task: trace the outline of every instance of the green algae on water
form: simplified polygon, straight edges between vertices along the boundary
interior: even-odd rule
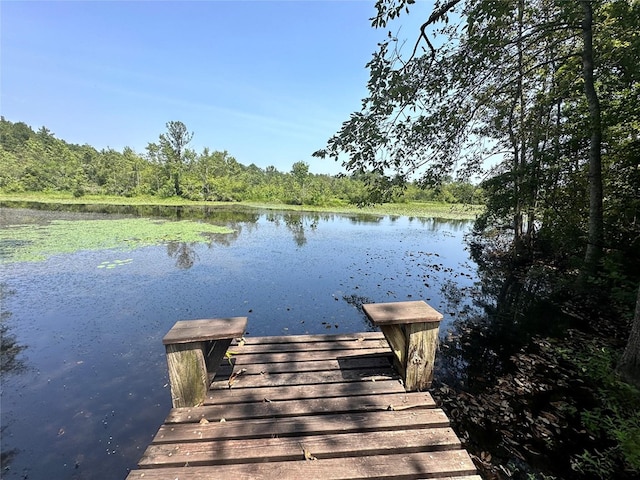
[[[6,263],[30,261],[42,261],[53,255],[71,253],[86,250],[105,250],[109,249],[130,250],[146,246],[165,244],[171,242],[187,242],[191,243],[206,242],[211,234],[226,234],[234,232],[229,228],[193,221],[171,221],[143,218],[132,219],[78,220],[55,220],[45,225],[13,225],[3,227],[0,231],[0,263]],[[116,262],[108,262],[115,266]]]

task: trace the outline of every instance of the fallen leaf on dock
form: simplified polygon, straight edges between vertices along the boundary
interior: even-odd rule
[[[419,408],[423,405],[417,404],[413,404],[397,406],[390,404],[386,409],[386,410],[391,411],[401,411],[414,408]]]
[[[206,418],[202,418],[199,422],[201,424],[206,424],[210,423]]]
[[[301,449],[302,449],[305,460],[310,461],[317,460],[317,458],[313,455],[301,444],[300,445]]]
[[[230,377],[228,381],[228,385],[230,389],[235,382],[236,382],[237,378],[246,372],[246,369],[244,368],[237,372],[234,372]]]
[[[231,362],[233,355],[236,355],[237,353],[238,352],[228,351],[226,352],[225,353],[225,357],[228,361],[231,366],[232,364],[232,362]]]

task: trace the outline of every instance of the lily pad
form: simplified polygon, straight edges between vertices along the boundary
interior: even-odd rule
[[[127,265],[133,262],[133,259],[119,260],[118,258],[117,260],[101,262],[97,267],[98,268],[115,268],[121,266]]]

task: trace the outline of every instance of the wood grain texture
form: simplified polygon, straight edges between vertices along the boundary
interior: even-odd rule
[[[429,393],[415,392],[413,393],[385,393],[373,395],[357,395],[337,397],[287,400],[273,400],[265,397],[261,402],[237,403],[234,408],[230,408],[226,405],[206,405],[200,408],[175,408],[170,411],[164,423],[180,423],[199,422],[203,417],[212,423],[224,418],[228,421],[233,420],[243,420],[259,418],[286,417],[293,417],[303,415],[335,414],[340,413],[409,409],[416,408],[435,408],[436,404]]]
[[[231,317],[227,318],[223,318],[192,320],[177,321],[163,339],[163,344],[168,345],[168,344],[196,342],[209,340],[228,339],[243,336],[248,321],[247,317]]]
[[[273,401],[280,400],[326,398],[356,395],[382,394],[389,393],[404,393],[405,389],[398,380],[384,380],[373,382],[345,382],[331,384],[331,389],[323,385],[295,385],[284,388],[278,387],[265,387],[258,389],[234,389],[210,390],[204,404],[236,404],[240,402],[262,402],[266,399]]]
[[[379,326],[388,342],[394,355],[394,365],[402,377],[405,383],[405,388],[409,391],[422,391],[430,387],[433,379],[433,371],[438,341],[438,329],[442,315],[423,301],[413,301],[363,305],[364,311],[374,324]]]
[[[173,407],[186,407],[200,405],[204,402],[205,396],[208,389],[209,379],[206,366],[204,350],[207,346],[202,342],[184,344],[172,344],[166,345],[166,354]]]
[[[393,353],[393,362],[398,372],[404,377],[405,375],[406,363],[408,347],[408,339],[406,334],[404,325],[384,325],[380,327],[389,344]]]
[[[418,453],[345,457],[310,461],[300,460],[296,461],[223,465],[217,465],[213,468],[196,466],[159,469],[142,469],[131,473],[127,478],[131,480],[147,480],[160,479],[201,480],[215,478],[268,479],[320,479],[325,480],[368,479],[373,478],[416,479],[474,475],[476,471],[472,461],[464,450],[447,450]]]
[[[407,392],[389,360],[393,355],[382,333],[348,335],[276,337],[257,337],[233,343],[229,349],[232,353],[231,363],[223,357],[217,376],[206,393],[203,405],[173,408],[140,459],[138,469],[131,472],[127,478],[131,480],[237,478],[247,479],[312,480],[383,478],[406,479],[479,480],[469,455],[463,450],[445,415],[428,392]],[[403,325],[407,364],[421,366],[429,353],[418,336],[412,339],[412,326]],[[232,375],[240,373],[230,387],[228,382]]]
[[[433,375],[436,351],[438,344],[438,332],[439,324],[434,322],[432,323],[421,323],[409,324],[405,326],[405,331],[408,338],[408,346],[404,378],[405,380],[405,388],[409,391],[420,391],[425,390],[430,387],[433,379]]]
[[[273,437],[256,439],[228,440],[222,445],[218,442],[201,442],[162,444],[151,445],[144,454],[139,463],[140,467],[161,465],[165,467],[191,465],[211,465],[304,460],[303,448],[317,459],[338,458],[355,455],[383,455],[398,453],[416,453],[427,450],[434,451],[460,449],[460,442],[450,427],[442,428],[416,429],[408,431],[375,431],[371,432],[331,434],[320,436],[314,435],[291,437]]]
[[[267,438],[278,436],[314,435],[353,432],[407,430],[422,428],[437,428],[449,426],[449,420],[441,409],[414,409],[412,410],[367,412],[304,416],[280,418],[252,419],[238,421],[212,422],[207,423],[165,424],[159,430],[152,443],[164,443],[198,441],[222,439]]]
[[[432,307],[423,301],[409,301],[405,302],[379,303],[363,305],[363,309],[367,315],[375,325],[402,324],[432,322],[438,322],[442,320],[443,316]]]

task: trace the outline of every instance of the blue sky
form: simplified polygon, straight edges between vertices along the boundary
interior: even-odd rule
[[[0,6],[1,29],[0,52],[0,111],[8,121],[23,121],[36,129],[44,125],[65,141],[120,150],[128,145],[142,154],[148,142],[155,142],[169,120],[181,120],[194,134],[191,146],[196,149],[226,150],[244,165],[273,166],[288,172],[296,161],[308,161],[313,173],[337,173],[342,170],[338,163],[311,157],[359,106],[361,98],[366,95],[367,63],[388,30],[373,30],[368,19],[375,15],[375,0],[293,1],[118,1],[104,2],[82,1],[1,1]],[[430,13],[431,0],[417,3],[406,21],[416,25]],[[407,36],[411,29],[406,24],[401,31]],[[395,34],[398,24],[391,27]]]

